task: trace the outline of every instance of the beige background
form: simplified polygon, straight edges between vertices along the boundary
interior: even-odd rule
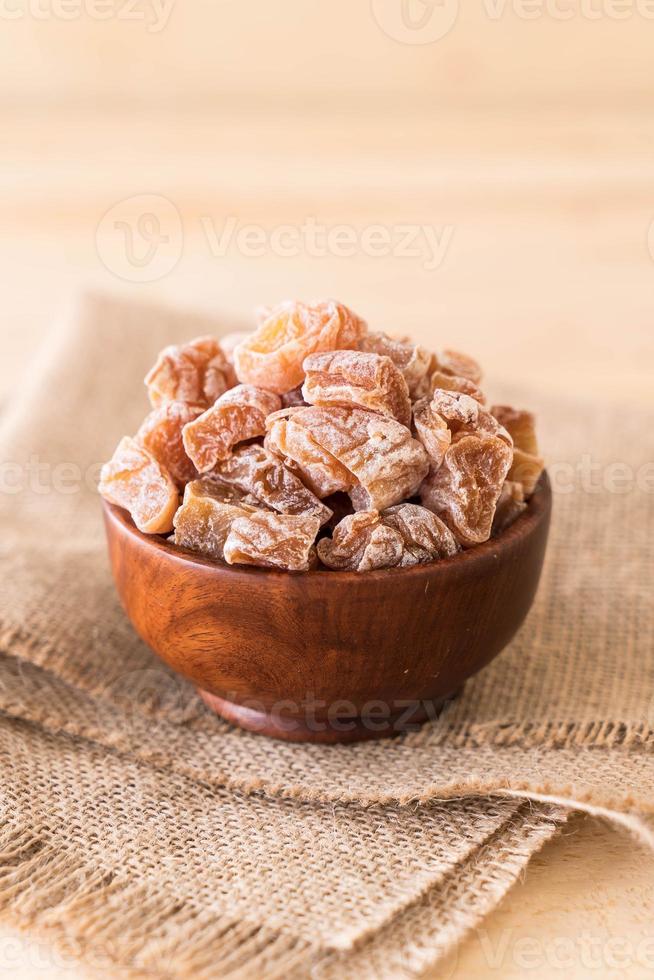
[[[253,306],[291,296],[336,295],[380,327],[412,332],[427,343],[468,349],[484,362],[491,386],[515,381],[538,402],[540,392],[574,393],[616,401],[616,418],[633,401],[650,404],[654,361],[654,131],[652,126],[654,5],[623,0],[550,0],[539,9],[537,1],[466,0],[448,34],[428,44],[430,30],[445,23],[457,4],[412,0],[406,10],[415,27],[403,25],[401,0],[176,0],[165,23],[156,21],[158,5],[138,1],[129,20],[124,0],[104,3],[110,19],[93,20],[93,0],[6,0],[0,3],[0,263],[2,287],[0,402],[19,392],[31,353],[80,289],[91,287],[221,312],[227,325],[250,317]],[[578,819],[566,836],[548,846],[501,908],[440,973],[457,977],[644,977],[653,975],[654,859],[602,824]],[[23,977],[81,975],[38,944],[0,932],[0,972]],[[285,256],[267,239],[259,256],[233,241],[218,255],[211,242],[229,224],[258,226],[268,236],[286,224],[299,241],[295,256]],[[366,254],[360,240],[381,224],[396,247],[404,225],[414,229],[419,254]],[[309,255],[300,229],[310,218],[332,232],[332,244]],[[431,262],[421,225],[447,245],[437,264]],[[359,243],[347,258],[333,244],[338,224]],[[154,219],[166,241],[145,265]],[[588,935],[597,961],[583,954]]]

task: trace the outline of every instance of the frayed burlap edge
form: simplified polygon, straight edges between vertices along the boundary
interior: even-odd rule
[[[15,927],[28,930],[55,944],[60,951],[87,964],[94,971],[118,966],[129,975],[196,977],[222,976],[227,977],[263,976],[273,979],[287,975],[315,952],[307,943],[258,926],[200,912],[192,906],[150,894],[147,885],[130,883],[118,875],[96,870],[91,864],[61,852],[56,844],[39,835],[38,829],[7,825],[0,836],[0,914]]]
[[[566,806],[613,815],[654,812],[650,781],[654,774],[654,758],[650,752],[629,750],[620,742],[609,752],[601,748],[586,748],[582,756],[565,749],[536,748],[531,751],[520,746],[479,748],[480,753],[492,752],[497,771],[489,772],[483,762],[468,772],[456,771],[458,751],[451,748],[440,757],[431,758],[432,742],[428,744],[430,765],[418,770],[409,792],[402,791],[402,781],[395,787],[386,775],[351,785],[349,779],[298,784],[291,769],[281,766],[267,778],[244,772],[237,775],[232,768],[234,746],[238,757],[241,735],[230,731],[211,735],[171,723],[149,719],[136,710],[128,716],[108,702],[95,701],[76,688],[71,687],[47,671],[0,654],[0,713],[8,718],[26,720],[55,735],[64,735],[93,743],[161,771],[171,771],[212,788],[224,787],[239,792],[318,803],[344,803],[363,806],[397,804],[404,806],[457,797],[513,794],[552,799]],[[398,740],[384,747],[400,770],[421,751],[414,741],[404,746]],[[632,777],[630,788],[614,776],[613,770],[630,758]],[[266,747],[260,737],[248,735],[252,753],[261,753]],[[512,756],[517,752],[521,756],[522,770]]]
[[[567,819],[568,812],[554,807],[548,810],[526,802],[513,820],[489,839],[438,888],[431,889],[422,900],[398,915],[386,930],[353,951],[347,958],[332,954],[313,971],[317,980],[339,980],[345,975],[356,976],[358,980],[379,980],[418,976],[456,949],[457,945],[497,906],[524,871],[527,862],[549,841],[560,832]]]
[[[654,807],[647,799],[631,800],[606,796],[602,798],[576,792],[562,784],[552,789],[551,780],[530,780],[523,785],[515,778],[510,785],[495,778],[484,780],[478,777],[433,787],[420,797],[400,799],[390,794],[384,799],[353,794],[334,793],[328,798],[320,791],[309,792],[304,788],[263,785],[259,779],[233,785],[223,776],[213,774],[184,762],[174,746],[170,752],[144,748],[142,738],[146,729],[138,728],[129,735],[116,724],[85,725],[79,721],[85,717],[83,709],[73,720],[71,698],[79,697],[79,692],[69,688],[55,677],[48,677],[50,701],[26,690],[30,708],[27,713],[22,702],[12,705],[6,670],[0,688],[0,717],[30,724],[50,734],[97,746],[115,755],[129,758],[162,772],[171,771],[209,787],[226,786],[230,789],[247,793],[305,801],[318,804],[336,802],[352,805],[423,805],[436,800],[456,799],[463,796],[484,797],[514,797],[577,810],[610,821],[628,831],[640,844],[654,849],[654,834],[643,817],[654,812]],[[68,696],[58,715],[52,708],[59,688]],[[166,730],[162,727],[160,740],[162,747],[167,744]],[[23,683],[27,684],[27,677],[23,675]]]
[[[612,721],[568,722],[561,721],[540,723],[524,722],[481,724],[472,723],[429,732],[429,743],[466,749],[486,746],[531,748],[536,746],[549,749],[574,748],[612,749],[618,747],[641,747],[649,749],[654,748],[654,731],[649,724]],[[413,745],[419,744],[421,739],[413,737]]]
[[[376,932],[350,952],[325,951],[306,942],[266,928],[199,911],[194,905],[151,894],[147,885],[130,883],[117,873],[96,870],[82,858],[66,854],[36,828],[25,829],[9,821],[0,835],[0,913],[5,921],[54,944],[61,953],[85,964],[93,971],[119,970],[122,976],[171,976],[204,980],[219,976],[233,980],[251,978],[312,977],[329,980],[355,974],[361,980],[416,976],[450,952],[509,891],[533,855],[561,829],[568,816],[561,808],[524,803],[516,815],[441,883],[399,913],[386,929]]]
[[[654,729],[649,721],[627,722],[616,719],[601,720],[532,722],[526,721],[499,721],[480,724],[474,722],[452,725],[439,722],[436,728],[427,724],[420,733],[411,735],[412,746],[417,747],[428,739],[430,746],[453,747],[463,749],[474,749],[486,746],[555,749],[589,748],[596,749],[609,749],[620,748],[654,750]],[[35,664],[56,664],[60,658],[57,649],[45,639],[33,636],[23,627],[4,628],[0,626],[0,654]],[[155,718],[170,724],[183,726],[190,723],[197,729],[216,730],[215,719],[206,717],[203,705],[191,690],[189,703],[172,717],[169,711],[162,712],[141,704],[139,708],[145,718]],[[115,707],[105,690],[99,690],[93,686],[85,688],[80,681],[80,688],[86,694],[105,702],[108,707]],[[52,668],[43,666],[53,677]]]

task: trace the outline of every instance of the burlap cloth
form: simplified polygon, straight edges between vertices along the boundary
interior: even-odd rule
[[[0,906],[16,924],[35,926],[101,969],[169,976],[413,976],[435,961],[500,900],[533,854],[557,830],[572,807],[611,817],[651,842],[647,816],[654,808],[654,614],[651,601],[654,512],[654,419],[621,406],[566,404],[514,387],[492,393],[540,409],[540,428],[555,490],[555,515],[547,564],[537,601],[519,637],[492,665],[472,680],[440,719],[396,740],[336,747],[290,745],[239,732],[209,714],[188,685],[163,667],[136,637],[119,607],[109,574],[95,488],[99,466],[122,434],[134,431],[147,408],[141,381],[156,352],[168,342],[234,327],[195,316],[94,298],[50,337],[16,403],[6,410],[0,436],[3,488],[0,500],[2,575],[0,602],[0,800],[5,817],[0,844]]]

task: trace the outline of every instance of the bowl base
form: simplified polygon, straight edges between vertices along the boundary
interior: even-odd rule
[[[198,694],[210,709],[226,721],[248,731],[286,741],[330,744],[355,742],[399,736],[419,729],[425,722],[437,719],[449,703],[460,694],[462,688],[453,694],[435,700],[399,702],[398,708],[393,712],[380,712],[371,708],[370,714],[362,716],[341,711],[335,712],[324,719],[318,718],[312,713],[306,712],[304,719],[299,713],[293,714],[241,705],[198,688]]]

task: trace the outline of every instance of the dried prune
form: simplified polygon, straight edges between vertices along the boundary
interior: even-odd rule
[[[388,356],[402,373],[407,384],[410,396],[413,400],[429,395],[430,381],[430,375],[433,368],[433,354],[423,347],[415,344],[406,339],[395,339],[381,332],[368,332],[362,339],[359,346],[361,350],[376,353],[383,356]]]
[[[430,405],[431,409],[446,422],[452,433],[456,433],[462,428],[469,430],[474,429],[478,422],[480,411],[480,405],[474,398],[462,393],[440,389],[434,389]]]
[[[439,389],[461,393],[473,398],[483,406],[486,401],[485,395],[479,387],[467,378],[460,376],[448,374],[440,369],[438,369],[431,374],[431,390]]]
[[[327,461],[334,460],[351,475],[350,485],[333,485],[329,492],[346,489],[356,510],[382,509],[414,494],[430,468],[426,451],[406,427],[394,420],[360,408],[330,407],[311,406],[294,410],[287,422],[286,450],[282,450],[282,455],[290,455],[297,467],[304,473],[313,462],[310,455],[304,457],[302,450],[288,453],[288,430],[303,430],[326,456]]]
[[[507,429],[514,441],[514,459],[509,475],[509,480],[521,483],[526,496],[529,497],[534,491],[544,467],[544,461],[540,455],[535,430],[535,416],[531,412],[514,409],[508,406],[498,405],[492,407],[491,412],[501,426]]]
[[[147,449],[169,473],[173,479],[181,489],[198,474],[195,467],[187,455],[183,444],[182,431],[184,426],[197,418],[205,411],[204,407],[176,401],[163,403],[152,411],[143,422],[136,435],[135,440]]]
[[[483,376],[482,370],[478,362],[468,355],[452,350],[447,349],[437,354],[437,367],[449,374],[466,378],[475,385],[479,385]]]
[[[515,447],[533,455],[537,456],[539,452],[535,429],[535,415],[528,411],[515,409],[505,405],[494,405],[491,409],[491,413],[501,425],[505,427],[512,436]]]
[[[306,358],[303,365],[306,376],[302,391],[305,402],[316,405],[359,406],[396,419],[406,426],[410,425],[411,415],[411,403],[406,382],[401,372],[389,357],[370,352],[347,350],[339,350],[314,354]]]
[[[422,485],[420,495],[423,505],[441,517],[462,545],[469,546],[481,543],[489,538],[496,506],[513,457],[512,449],[502,439],[492,436],[464,435],[450,446],[440,468],[432,472]]]
[[[415,403],[413,409],[414,423],[418,437],[425,449],[430,459],[431,467],[438,468],[441,464],[445,454],[451,442],[451,432],[445,419],[435,411],[429,398],[424,398]]]
[[[341,520],[334,530],[332,537],[322,539],[317,546],[318,557],[327,568],[360,572],[391,567],[405,567],[429,562],[456,554],[460,548],[451,532],[437,516],[421,506],[409,504],[402,504],[389,508],[380,514],[377,510],[360,511]]]
[[[522,485],[525,495],[528,499],[534,492],[538,483],[544,468],[544,460],[540,457],[534,456],[519,449],[515,449],[513,456],[513,463],[508,475],[511,480],[518,482]]]
[[[281,514],[272,512],[258,511],[234,520],[224,545],[224,557],[228,564],[245,564],[294,571],[307,571],[313,565],[314,542],[320,526],[319,518],[313,516]]]
[[[431,409],[445,420],[452,434],[453,441],[470,434],[493,436],[500,438],[510,446],[513,445],[511,437],[505,428],[475,399],[469,396],[458,392],[435,389],[432,398]]]
[[[313,414],[307,420],[315,439],[354,475],[357,482],[349,491],[355,510],[382,509],[413,495],[429,470],[429,460],[424,449],[407,428],[396,421],[362,409],[331,408],[327,409],[314,408],[300,411]]]
[[[120,442],[111,460],[102,467],[98,491],[109,502],[127,510],[139,530],[148,534],[164,534],[173,529],[173,518],[179,502],[179,494],[173,479],[149,451],[129,437],[125,437]]]
[[[342,519],[334,530],[332,537],[320,540],[317,545],[318,558],[330,569],[352,571],[365,571],[396,566],[401,560],[403,549],[402,538],[396,531],[383,525],[378,510],[368,510],[355,513]]]
[[[515,520],[527,507],[524,497],[523,487],[520,483],[507,480],[504,484],[497,504],[492,526],[492,536],[496,536],[511,525]]]
[[[234,355],[237,376],[241,382],[263,386],[282,395],[301,384],[304,378],[303,361],[310,354],[321,351],[356,348],[367,328],[364,322],[344,305],[331,300],[308,304],[288,301],[273,309],[252,335],[235,348]]]
[[[182,505],[174,516],[174,544],[219,560],[224,559],[223,548],[234,518],[245,516],[257,509],[251,504],[252,498],[239,490],[207,479],[194,480],[187,485]]]
[[[399,566],[403,567],[427,563],[454,555],[460,550],[458,543],[452,533],[439,517],[424,507],[415,504],[403,503],[389,508],[382,513],[381,518],[384,525],[395,530],[402,538],[403,550]]]
[[[183,429],[184,446],[189,457],[195,465],[199,473],[205,473],[213,469],[219,461],[228,458],[234,446],[239,443],[266,434],[266,416],[279,410],[281,406],[280,398],[271,392],[247,385],[238,385],[221,396],[214,405]]]
[[[211,337],[200,337],[186,344],[170,346],[163,350],[145,379],[151,404],[155,407],[166,401],[181,401],[206,406],[212,405],[218,397],[237,383],[232,367],[217,340]]]
[[[293,301],[258,309],[256,330],[228,334],[221,342],[209,336],[164,349],[145,380],[153,408],[133,439],[125,439],[103,471],[100,490],[108,499],[127,508],[143,531],[166,534],[174,521],[174,543],[227,562],[300,571],[318,565],[317,546],[327,567],[359,570],[399,567],[438,560],[503,532],[525,508],[543,469],[532,414],[501,405],[488,410],[481,386],[482,369],[472,357],[449,348],[434,354],[408,337],[369,331],[363,320],[339,302],[328,300],[307,304]]]
[[[234,360],[234,351],[237,346],[247,340],[251,335],[253,331],[247,330],[230,332],[220,338],[220,346],[228,362],[233,366]]]
[[[283,410],[268,417],[265,447],[285,461],[286,465],[300,477],[302,481],[315,495],[321,499],[338,492],[348,492],[356,481],[351,473],[316,441],[309,430],[298,418],[298,414],[308,409],[295,408]]]
[[[218,463],[215,469],[211,471],[211,476],[239,489],[252,494],[264,504],[276,511],[289,514],[313,516],[317,517],[321,525],[330,519],[332,511],[320,501],[278,457],[261,445],[245,445],[237,448],[229,458]]]

